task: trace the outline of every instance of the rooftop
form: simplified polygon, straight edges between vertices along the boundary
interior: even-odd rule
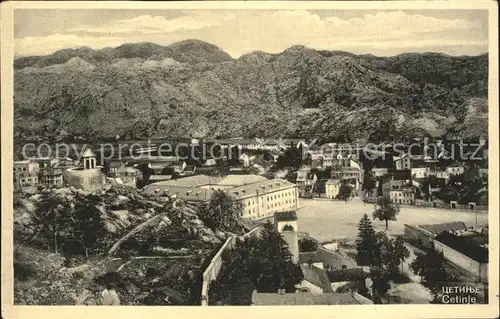
[[[307,177],[308,172],[303,170],[297,172],[297,176],[296,181],[305,181]]]
[[[424,229],[434,234],[438,234],[442,232],[448,231],[461,230],[467,230],[467,226],[462,222],[452,222],[448,223],[435,224],[423,225],[419,225],[419,227]]]
[[[252,295],[252,304],[257,305],[332,305],[336,305],[359,304],[353,296],[348,293],[336,293],[316,294],[304,292],[296,293],[287,293],[283,294],[273,293],[259,293],[254,291]]]
[[[266,178],[258,175],[250,175],[252,174],[244,175],[232,174],[221,179],[217,184],[217,185],[230,186],[239,186],[261,182],[270,181]]]
[[[189,177],[179,178],[175,180],[171,180],[157,183],[155,183],[156,186],[167,187],[165,186],[177,187],[192,188],[209,185],[215,185],[223,179],[220,177],[215,177],[204,175],[195,175]]]
[[[318,251],[314,251],[310,252],[300,252],[299,255],[299,264],[307,263],[312,262],[312,263],[321,262],[323,261]]]
[[[111,161],[109,164],[109,168],[118,168],[122,166],[124,164],[120,161]]]
[[[90,157],[94,157],[96,156],[93,151],[89,148],[87,148],[84,152],[82,156],[83,158]]]
[[[213,191],[209,189],[193,187],[182,187],[176,186],[160,185],[164,182],[160,182],[147,185],[143,192],[149,195],[168,196],[175,196],[179,197],[188,201],[210,201]]]
[[[310,266],[307,264],[301,264],[301,269],[304,276],[304,280],[305,280],[323,289],[323,292],[327,293],[328,292],[333,292],[326,270],[314,266]]]
[[[43,176],[49,176],[62,175],[62,170],[60,169],[50,169],[46,170],[43,170],[42,172]]]
[[[328,271],[326,273],[330,282],[342,282],[346,281],[346,282],[363,280],[367,278],[367,273],[366,275],[362,268],[351,268],[349,269],[342,269],[338,270]]]
[[[230,195],[237,197],[241,197],[252,196],[259,194],[261,195],[274,192],[297,187],[296,185],[286,180],[280,179],[274,179],[270,180],[266,179],[265,181],[253,183],[235,187],[225,190]],[[216,184],[220,186],[222,185]]]
[[[149,178],[150,181],[161,180],[161,181],[170,180],[172,177],[172,175],[151,175]]]
[[[336,179],[328,179],[328,182],[327,180],[326,185],[335,185],[340,184],[340,180]]]
[[[448,232],[442,232],[435,237],[435,240],[440,242],[453,249],[481,263],[488,263],[488,249],[484,248],[479,245],[473,240],[465,236],[459,236],[452,234]]]
[[[297,220],[297,215],[295,211],[286,211],[282,212],[276,212],[274,216],[276,221],[292,221]]]

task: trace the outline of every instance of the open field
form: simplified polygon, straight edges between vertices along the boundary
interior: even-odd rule
[[[345,203],[344,201],[335,201],[307,199],[300,199],[300,206],[306,206],[298,211],[299,231],[303,232],[307,232],[321,242],[328,241],[334,239],[349,238],[354,239],[357,235],[357,226],[359,221],[366,212],[371,219],[374,208],[374,204],[364,204],[358,197]],[[390,221],[389,224],[388,234],[395,235],[403,234],[404,230],[404,224],[434,224],[447,222],[462,221],[469,226],[475,226],[477,216],[477,223],[480,227],[488,222],[488,214],[483,212],[468,212],[434,208],[406,207],[402,207],[396,221]],[[385,230],[385,224],[383,221],[371,220],[376,231]]]

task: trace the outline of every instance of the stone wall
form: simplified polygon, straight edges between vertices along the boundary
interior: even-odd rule
[[[203,278],[201,294],[201,306],[208,306],[209,302],[208,298],[209,292],[209,287],[211,282],[216,279],[219,273],[223,263],[222,256],[224,251],[232,249],[234,247],[237,238],[243,240],[247,238],[254,237],[258,237],[260,233],[260,227],[256,227],[247,233],[241,236],[232,236],[228,238],[216,254],[212,259],[209,265],[203,273]]]
[[[473,274],[482,282],[488,282],[488,263],[480,263],[477,261],[436,240],[434,240],[434,246],[437,251],[442,252],[445,258],[452,263],[464,269]]]
[[[404,224],[404,234],[403,236],[405,241],[413,245],[420,247],[432,248],[432,244],[433,234],[426,230],[416,225],[412,225]]]
[[[100,168],[93,169],[89,169],[85,170],[79,169],[69,169],[64,172],[63,175],[66,183],[73,187],[84,190],[89,191],[95,190],[101,188],[105,183],[106,179]]]

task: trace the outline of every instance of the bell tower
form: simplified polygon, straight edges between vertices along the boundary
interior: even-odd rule
[[[96,157],[95,155],[90,148],[87,148],[83,154],[82,158],[83,160],[83,169],[86,170],[91,169],[95,169],[96,167]]]
[[[280,233],[284,240],[287,242],[289,250],[292,255],[292,260],[294,263],[298,263],[299,259],[298,231],[298,224],[297,215],[295,211],[287,211],[283,212],[276,212],[274,216],[274,224],[277,232]]]

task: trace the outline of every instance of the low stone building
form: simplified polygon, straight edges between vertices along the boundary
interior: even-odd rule
[[[85,190],[89,191],[99,189],[106,184],[106,176],[102,171],[102,167],[96,165],[96,158],[93,152],[89,148],[84,152],[82,160],[83,162],[83,167],[79,168],[73,168],[67,169],[64,173],[64,178],[69,185],[79,189]]]

